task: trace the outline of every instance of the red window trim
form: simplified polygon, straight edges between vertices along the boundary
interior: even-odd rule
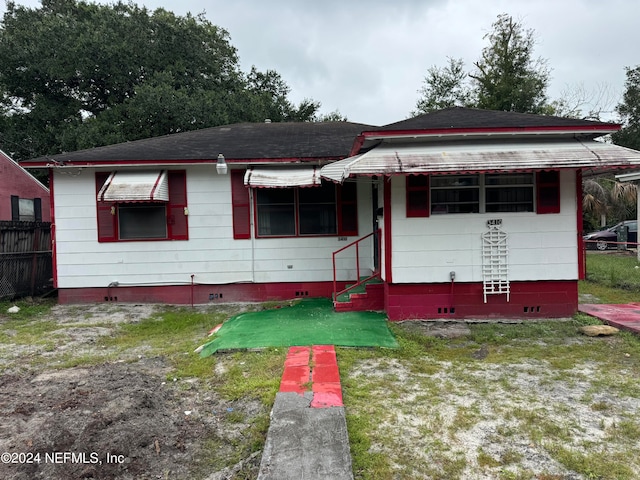
[[[299,204],[297,192],[298,187],[290,187],[296,189],[295,202],[295,225],[296,233],[293,235],[260,235],[258,221],[257,195],[254,195],[253,201],[254,213],[254,232],[255,238],[267,239],[276,238],[298,238],[321,237],[354,236],[358,236],[358,220],[357,197],[357,184],[348,184],[350,186],[346,188],[356,188],[353,196],[353,200],[343,200],[345,185],[335,185],[336,191],[336,212],[337,232],[333,234],[299,234]],[[354,222],[355,226],[355,230],[347,230],[345,227],[345,211],[347,206],[355,206],[354,213],[355,217]]]
[[[338,216],[337,219],[338,223],[337,228],[338,232],[338,236],[358,236],[357,183],[345,183],[336,187],[337,191],[336,194],[337,212]],[[347,211],[349,207],[353,207],[352,210],[355,216],[351,221],[344,221],[349,216]],[[349,230],[346,225],[351,222],[356,228]],[[348,189],[353,189],[353,192],[347,192]]]
[[[233,231],[233,239],[251,239],[250,213],[250,201],[249,188],[244,185],[244,180],[245,170],[231,170],[230,174],[231,182],[232,215]]]
[[[188,226],[186,176],[186,170],[168,170],[169,200],[166,205],[167,231],[167,238],[131,239],[120,239],[118,227],[118,202],[96,201],[96,219],[98,242],[102,243],[111,242],[145,242],[183,240],[188,240]],[[100,190],[109,176],[111,172],[95,172],[96,200]]]
[[[409,218],[430,217],[430,178],[428,175],[424,175],[426,181],[424,185],[410,185],[411,180],[416,176],[407,175],[405,180],[406,190],[406,217]],[[411,205],[410,198],[410,193],[414,192],[425,193],[426,201],[424,205],[417,206]]]
[[[536,172],[536,214],[555,214],[560,213],[560,170],[551,170],[553,171]]]

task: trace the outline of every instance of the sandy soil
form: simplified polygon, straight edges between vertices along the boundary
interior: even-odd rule
[[[89,367],[53,368],[61,353],[77,356],[90,355],[103,348],[95,342],[100,336],[112,334],[119,325],[151,316],[156,306],[103,304],[84,306],[54,306],[48,319],[57,322],[54,347],[43,345],[16,346],[9,341],[0,344],[0,453],[10,453],[0,461],[0,479],[201,479],[212,480],[257,478],[261,452],[234,461],[234,446],[242,441],[243,432],[257,416],[267,413],[258,401],[228,402],[193,379],[172,381],[166,361],[140,349],[112,362]],[[517,478],[518,471],[537,472],[538,478],[571,480],[585,478],[567,470],[550,456],[543,446],[521,433],[522,412],[534,411],[550,425],[557,425],[572,435],[566,444],[578,450],[590,442],[606,441],[613,427],[640,410],[640,400],[594,389],[598,376],[598,365],[586,364],[559,377],[548,365],[533,361],[516,362],[507,369],[482,361],[488,353],[480,349],[463,371],[445,362],[434,366],[434,373],[417,373],[401,360],[365,361],[353,375],[376,388],[375,378],[382,376],[397,384],[403,395],[392,395],[380,390],[378,398],[385,398],[387,410],[394,413],[379,423],[380,437],[392,440],[391,445],[401,445],[404,456],[425,465],[461,456],[466,458],[465,479]],[[405,327],[435,337],[451,338],[468,336],[468,326],[462,323],[413,322]],[[514,458],[513,462],[497,468],[484,468],[476,463],[480,447],[492,459]],[[437,406],[423,400],[425,385],[439,393]],[[401,463],[394,449],[381,444],[371,446]],[[215,371],[222,376],[230,360],[221,354]],[[440,458],[434,455],[445,446]]]
[[[471,354],[472,359],[469,363],[434,361],[430,366],[432,371],[423,373],[412,370],[412,364],[399,359],[391,359],[363,361],[352,373],[353,379],[368,385],[373,393],[385,398],[385,410],[389,412],[376,426],[377,436],[385,440],[371,449],[397,461],[393,468],[400,478],[442,478],[427,468],[422,472],[419,466],[437,465],[462,458],[466,466],[461,478],[472,480],[514,479],[583,480],[602,477],[581,475],[559,463],[550,452],[560,440],[560,447],[590,456],[596,451],[604,451],[613,458],[620,447],[615,438],[620,426],[635,421],[640,410],[640,398],[601,387],[602,373],[597,363],[588,361],[570,369],[557,369],[545,361],[524,359],[505,365],[483,362],[490,352],[488,348],[480,348]],[[418,322],[403,322],[403,328],[413,332],[441,338],[462,338],[469,333],[468,325],[461,322]],[[622,383],[633,375],[632,358],[616,347],[612,347],[612,354],[619,357],[620,370],[614,373]],[[497,465],[480,465],[479,452],[495,460]],[[640,478],[640,461],[628,466],[635,473],[630,478]],[[588,341],[587,337],[574,337],[565,341],[577,344]],[[616,337],[605,337],[596,341],[615,345]],[[404,470],[405,458],[416,467],[408,472]],[[403,445],[400,453],[396,445]]]
[[[64,352],[74,355],[86,355],[96,351],[96,338],[108,335],[121,323],[138,321],[152,314],[155,307],[147,305],[94,305],[90,306],[55,306],[50,317],[60,324],[55,348],[37,346],[21,347],[7,343],[0,344],[0,366],[4,371],[0,376],[0,454],[7,452],[0,463],[0,479],[194,479],[254,478],[261,458],[256,454],[220,471],[216,466],[228,464],[234,445],[256,415],[266,413],[258,401],[227,402],[192,379],[172,381],[167,375],[170,371],[163,358],[146,356],[144,351],[138,351],[129,358],[89,367],[54,369],[40,360],[34,368],[30,360],[51,358]],[[218,365],[223,369],[224,359]]]

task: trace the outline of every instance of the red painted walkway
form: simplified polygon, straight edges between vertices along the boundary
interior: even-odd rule
[[[579,304],[578,310],[598,318],[607,324],[617,328],[640,334],[640,303],[632,303],[628,304]]]
[[[302,395],[306,392],[313,392],[312,408],[343,407],[343,401],[335,348],[331,345],[309,347],[290,347],[285,362],[285,367],[280,386],[280,392],[295,392]]]

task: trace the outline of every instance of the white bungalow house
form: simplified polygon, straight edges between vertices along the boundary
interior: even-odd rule
[[[334,295],[338,309],[384,309],[391,320],[418,318],[523,317],[556,317],[573,315],[577,308],[577,283],[583,273],[581,239],[581,171],[640,166],[640,152],[593,140],[621,128],[615,124],[525,114],[452,108],[381,127],[344,122],[236,124],[29,160],[23,166],[50,169],[52,220],[55,226],[55,280],[61,303],[102,301],[196,303],[280,299]],[[342,294],[336,293],[364,276],[378,281]]]

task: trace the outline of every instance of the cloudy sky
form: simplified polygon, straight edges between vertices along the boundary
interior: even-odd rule
[[[162,7],[179,15],[204,13],[211,22],[226,29],[238,51],[243,71],[248,71],[253,64],[260,70],[275,69],[291,87],[290,99],[297,103],[305,97],[322,102],[322,113],[338,110],[351,121],[381,125],[405,119],[414,108],[427,69],[431,66],[445,66],[448,57],[463,59],[469,71],[488,42],[483,38],[499,14],[506,13],[534,32],[537,40],[534,55],[547,59],[551,72],[550,99],[559,98],[565,90],[582,90],[591,98],[603,97],[609,111],[614,109],[624,91],[625,67],[640,65],[640,31],[637,0],[435,0],[172,0],[133,0],[152,9]],[[18,5],[39,6],[38,0],[14,0]],[[616,119],[613,111],[607,119]]]

